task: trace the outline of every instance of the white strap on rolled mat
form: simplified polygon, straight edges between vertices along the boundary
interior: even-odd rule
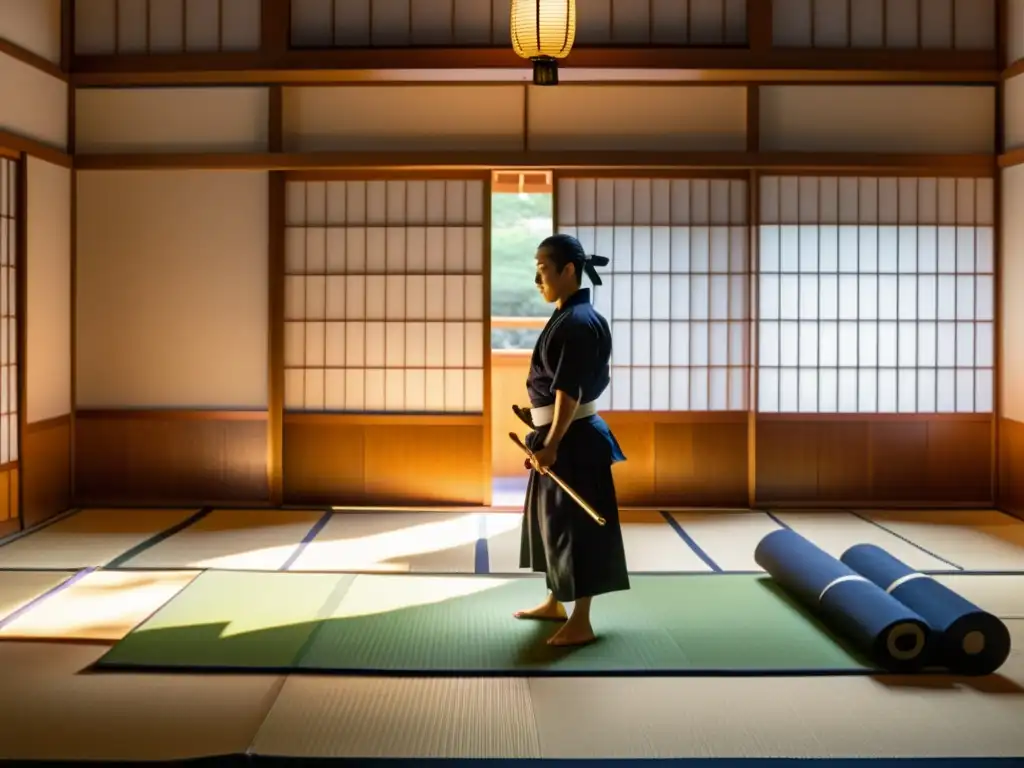
[[[984,633],[977,630],[973,630],[965,634],[961,641],[962,651],[967,655],[976,655],[980,653],[984,650],[986,643],[986,639]],[[913,572],[905,575],[897,579],[888,587],[886,591],[891,594],[894,590],[906,582],[921,578],[932,578],[930,575],[917,572]]]
[[[823,599],[826,593],[834,586],[843,582],[858,581],[867,582],[868,580],[864,577],[858,574],[851,574],[836,578],[825,586],[819,595],[819,602]]]
[[[530,413],[531,418],[535,427],[542,427],[551,423],[554,417],[554,405],[534,408],[531,408]],[[587,403],[580,404],[577,408],[573,418],[574,421],[586,418],[597,413],[597,405],[596,401],[591,401]]]
[[[925,642],[925,637],[921,628],[914,624],[902,623],[893,627],[886,640],[887,650],[891,657],[898,660],[910,660],[920,654]],[[840,583],[853,581],[864,582],[870,582],[867,578],[858,574],[849,574],[837,578],[825,586],[819,596],[819,603],[832,587]],[[897,641],[904,636],[913,637],[913,645],[906,649],[902,649],[897,646]],[[898,585],[895,581],[890,587],[889,592]],[[901,577],[904,581],[908,577]]]
[[[912,572],[898,578],[890,584],[886,591],[886,592],[890,594],[901,585],[907,582],[920,578],[931,578],[927,574]]]

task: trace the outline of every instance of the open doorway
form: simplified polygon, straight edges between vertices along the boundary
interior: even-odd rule
[[[525,404],[525,380],[533,347],[551,311],[538,294],[534,284],[534,255],[537,245],[554,232],[554,206],[551,171],[496,171],[492,178],[491,213],[491,333],[492,458],[492,504],[496,507],[521,507],[525,495],[526,473],[523,467],[523,455],[506,437],[511,430],[523,435],[525,427],[511,412],[512,404]]]

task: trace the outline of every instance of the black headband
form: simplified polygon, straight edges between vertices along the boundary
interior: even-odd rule
[[[596,267],[603,267],[609,264],[609,259],[606,257],[595,255],[586,256],[583,264],[583,268],[585,272],[590,279],[594,286],[598,286],[603,284],[601,279],[596,270]]]

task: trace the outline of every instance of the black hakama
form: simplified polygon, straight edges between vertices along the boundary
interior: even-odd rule
[[[549,476],[530,470],[521,540],[520,567],[546,573],[548,587],[559,602],[568,602],[630,588],[612,469],[612,464],[626,459],[606,422],[596,413],[574,421],[561,441],[552,470],[607,520],[601,527]],[[611,335],[606,321],[592,308],[589,289],[581,289],[553,314],[535,345],[527,386],[532,409],[553,405],[556,391],[562,390],[582,404],[595,401],[608,386],[610,375]],[[526,444],[532,451],[542,448],[550,425],[537,428],[527,436]]]

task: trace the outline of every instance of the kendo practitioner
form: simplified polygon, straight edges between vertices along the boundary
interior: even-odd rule
[[[596,639],[590,618],[591,601],[594,596],[630,588],[611,464],[626,460],[615,437],[596,409],[596,401],[610,383],[611,334],[607,321],[592,306],[589,288],[581,287],[584,272],[595,286],[602,284],[594,266],[606,266],[608,258],[588,255],[576,238],[561,233],[543,240],[536,253],[536,284],[546,302],[556,305],[533,350],[527,385],[530,409],[516,409],[518,416],[532,428],[525,441],[532,454],[525,464],[530,469],[521,539],[520,567],[545,573],[549,597],[535,608],[515,613],[516,618],[565,622],[547,643],[558,646],[583,645]],[[549,468],[607,520],[600,527],[546,472]],[[576,603],[569,617],[563,603]]]

